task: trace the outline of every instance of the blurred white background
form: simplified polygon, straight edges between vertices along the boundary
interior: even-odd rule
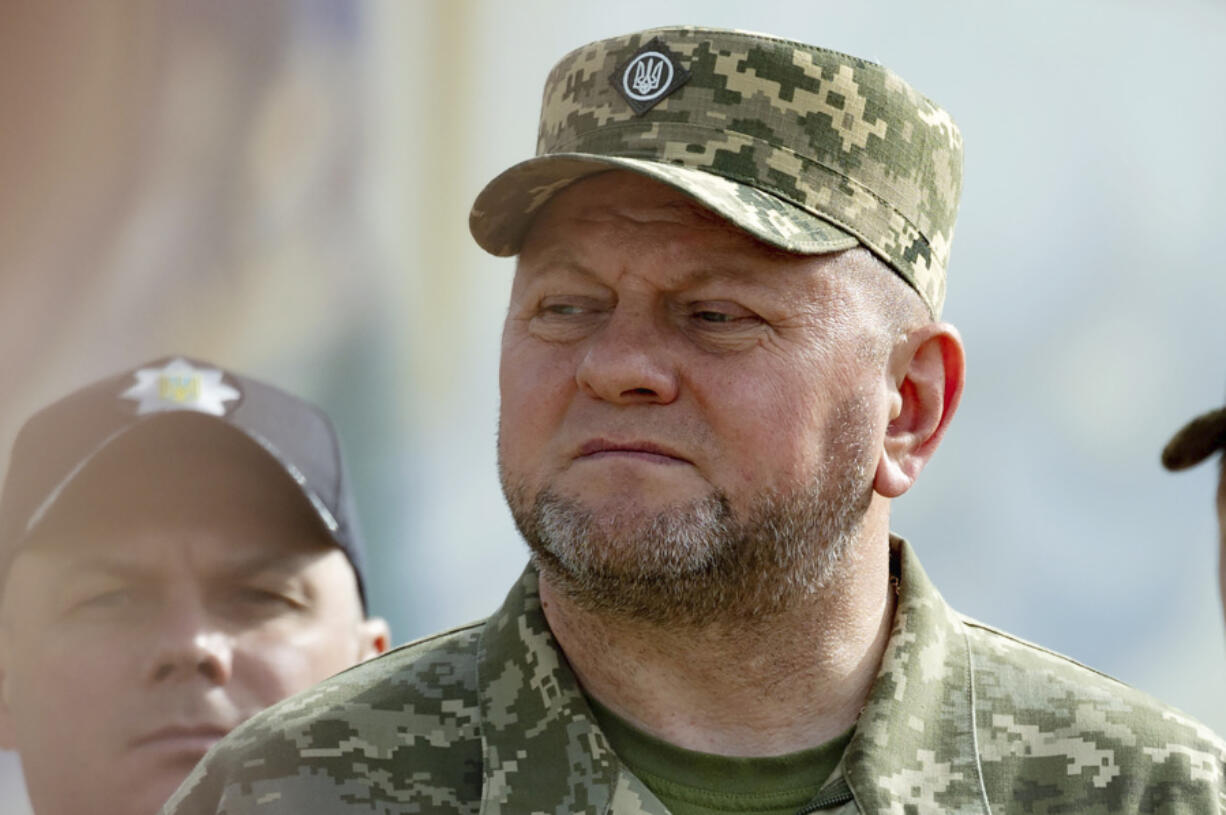
[[[486,180],[533,151],[542,80],[561,54],[590,40],[656,25],[698,23],[767,31],[881,61],[953,113],[966,139],[965,189],[944,314],[965,336],[971,376],[956,424],[916,490],[897,504],[895,529],[908,537],[954,607],[1133,683],[1226,732],[1226,649],[1217,590],[1213,465],[1175,476],[1161,471],[1157,454],[1171,433],[1192,415],[1222,403],[1226,382],[1225,184],[1226,5],[1214,0],[1041,0],[841,3],[716,0],[598,3],[557,0],[397,2],[196,0],[57,2],[6,3],[0,42],[0,466],[22,420],[39,406],[88,381],[168,352],[192,354],[276,383],[321,403],[336,420],[348,454],[371,556],[373,604],[403,641],[489,613],[526,560],[498,489],[494,458],[498,340],[512,262],[484,256],[467,235],[467,207]],[[13,756],[0,755],[0,813],[28,813]]]

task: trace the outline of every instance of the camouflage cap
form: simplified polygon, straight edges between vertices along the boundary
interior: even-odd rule
[[[1188,468],[1198,464],[1219,450],[1226,450],[1226,405],[1218,409],[1209,411],[1194,418],[1178,431],[1169,441],[1162,452],[1162,463],[1167,470],[1176,471]]]
[[[961,186],[962,135],[948,114],[883,66],[848,55],[774,37],[737,31],[683,27],[656,29],[591,43],[565,56],[551,71],[545,86],[536,157],[513,166],[490,182],[476,198],[469,226],[479,245],[496,256],[515,255],[535,214],[555,193],[581,177],[617,168],[638,172],[681,190],[769,245],[805,255],[836,251],[862,244],[884,260],[921,295],[935,317],[945,296],[945,275]]]

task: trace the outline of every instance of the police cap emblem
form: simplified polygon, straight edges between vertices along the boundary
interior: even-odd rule
[[[239,400],[241,392],[223,381],[224,373],[218,370],[194,366],[184,358],[175,358],[161,368],[145,368],[134,372],[135,382],[119,396],[137,402],[137,415],[174,410],[189,410],[220,417],[224,416],[229,408],[225,403]]]

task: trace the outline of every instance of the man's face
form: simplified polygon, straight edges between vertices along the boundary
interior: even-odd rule
[[[502,343],[500,462],[505,493],[522,531],[553,570],[672,586],[685,576],[706,573],[722,555],[712,548],[747,546],[768,527],[789,527],[788,536],[834,537],[849,534],[871,495],[872,473],[886,422],[884,363],[869,308],[845,274],[844,265],[864,261],[857,253],[800,258],[770,250],[673,189],[629,173],[610,172],[576,183],[555,197],[533,224],[519,259]],[[791,569],[810,553],[755,554],[757,571]],[[610,594],[630,592],[624,582]]]
[[[89,812],[140,815],[155,813],[207,749],[229,730],[263,708],[361,660],[372,648],[362,618],[353,571],[341,550],[326,544],[281,484],[275,489],[243,468],[205,469],[198,475],[209,487],[189,496],[182,518],[106,518],[82,532],[78,523],[49,532],[20,553],[12,564],[0,613],[0,737],[20,753],[34,807],[42,815]]]

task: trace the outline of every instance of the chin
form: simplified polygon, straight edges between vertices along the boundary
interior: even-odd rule
[[[615,521],[619,523],[647,521],[660,515],[684,508],[711,497],[712,491],[708,485],[705,490],[696,488],[694,484],[679,484],[671,480],[658,479],[649,482],[640,480],[628,483],[615,481],[601,484],[585,484],[574,490],[563,489],[562,493],[591,514],[600,523]]]
[[[159,762],[157,766],[146,770],[138,783],[134,783],[131,789],[122,790],[128,795],[125,807],[115,809],[115,815],[156,815],[165,803],[186,779],[202,756],[184,753]]]
[[[44,800],[31,794],[36,815],[118,815],[158,815],[162,807],[178,787],[178,783],[151,778],[138,784],[131,784],[119,794],[115,790],[110,793],[95,788],[80,790],[78,794],[70,794],[70,800]]]
[[[131,801],[130,808],[124,811],[129,812],[133,815],[156,815],[165,803],[178,788],[190,773],[190,767],[186,772],[171,774],[164,774],[151,778],[146,784],[139,797],[135,800]]]

